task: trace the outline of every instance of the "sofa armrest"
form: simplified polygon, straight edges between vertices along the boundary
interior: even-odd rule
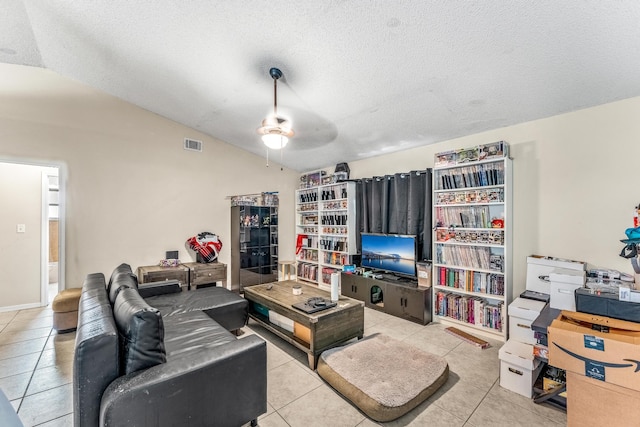
[[[266,342],[257,336],[252,335],[218,346],[204,347],[199,351],[135,373],[118,378],[107,388],[102,398],[100,416],[100,426],[121,426],[125,425],[146,426],[209,425],[238,427],[256,418],[267,411]]]
[[[146,298],[154,296],[166,294],[177,293],[182,292],[182,288],[178,280],[166,280],[164,281],[151,282],[140,284],[138,286],[138,292],[142,298]]]

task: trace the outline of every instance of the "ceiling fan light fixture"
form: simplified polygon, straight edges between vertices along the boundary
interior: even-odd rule
[[[287,144],[289,139],[287,136],[277,133],[270,133],[262,135],[262,141],[268,148],[273,149],[280,149],[284,148]]]
[[[262,136],[263,143],[269,148],[274,149],[282,149],[287,145],[289,138],[293,136],[294,132],[291,128],[289,121],[277,115],[277,80],[282,77],[282,72],[276,68],[271,68],[269,72],[274,81],[274,110],[273,114],[265,118],[262,122],[262,126],[256,130]]]

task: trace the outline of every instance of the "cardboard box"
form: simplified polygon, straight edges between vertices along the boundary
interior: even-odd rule
[[[640,324],[582,313],[563,311],[560,317],[553,321],[548,330],[549,364],[556,367],[605,382],[640,391]]]
[[[544,365],[538,360],[534,358],[532,345],[523,343],[510,339],[499,349],[500,369],[500,386],[514,392],[529,398],[533,396],[533,385]]]
[[[539,316],[546,303],[539,301],[517,297],[508,307],[509,323],[509,336],[510,340],[514,340],[530,344],[535,344],[537,340],[531,327],[532,322]]]
[[[418,286],[427,288],[432,286],[431,278],[432,276],[432,264],[428,262],[417,262],[416,264],[417,270]]]
[[[554,269],[559,268],[581,271],[586,271],[586,263],[579,261],[568,260],[557,258],[532,255],[527,258],[527,266],[526,289],[543,293],[550,294],[550,286],[549,275]]]
[[[310,329],[307,327],[297,322],[294,322],[294,336],[295,336],[303,341],[307,343],[310,343],[311,339],[310,338]]]
[[[586,279],[586,273],[584,270],[580,271],[576,270],[558,268],[553,270],[549,273],[550,287],[550,307],[555,309],[576,311],[575,294],[575,290],[584,287]]]
[[[640,419],[640,392],[611,384],[605,383],[571,372],[567,372],[567,423],[568,427],[597,426],[614,426],[618,427],[631,426],[637,426]]]

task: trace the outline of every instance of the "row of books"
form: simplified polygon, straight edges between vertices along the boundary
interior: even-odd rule
[[[297,255],[298,260],[302,260],[306,261],[317,262],[318,258],[318,251],[316,250],[305,249],[301,249]]]
[[[436,228],[436,242],[444,242],[451,241],[461,243],[474,243],[483,244],[504,245],[504,233],[502,229],[476,230],[464,230],[453,228]]]
[[[460,189],[474,187],[480,187],[500,185],[504,184],[504,162],[493,162],[491,163],[481,164],[450,169],[440,170],[435,170],[435,184],[438,190]]]
[[[488,189],[483,189],[462,191],[442,192],[436,193],[436,205],[457,204],[495,203],[504,202],[504,192],[503,188],[492,188]]]
[[[489,206],[483,205],[485,206],[441,207],[436,208],[436,225],[446,227],[480,228],[491,228],[491,216]]]
[[[349,264],[349,255],[343,253],[331,252],[323,252],[322,257],[323,263],[327,264],[338,265],[345,265]]]
[[[318,277],[318,266],[312,264],[298,263],[297,273],[297,277],[303,279],[310,281],[317,281]]]
[[[434,164],[436,168],[485,160],[504,157],[508,156],[508,144],[503,141],[497,141],[499,142],[490,143],[463,149],[453,150],[437,153],[434,160]]]
[[[474,325],[489,328],[498,331],[502,331],[502,303],[492,304],[481,298],[438,291],[436,298],[436,314]]]
[[[477,272],[470,270],[463,270],[444,267],[437,267],[437,285],[442,286],[451,287],[464,290],[470,292],[484,293],[499,296],[503,296],[505,291],[504,276],[500,275],[482,272]]]
[[[499,254],[491,253],[491,248],[486,247],[466,246],[453,246],[437,245],[436,250],[436,263],[441,264],[445,264],[455,266],[466,266],[474,269],[503,271],[503,256]]]

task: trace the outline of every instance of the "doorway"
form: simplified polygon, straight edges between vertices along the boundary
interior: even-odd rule
[[[47,171],[43,172],[43,192],[47,191],[46,204],[46,212],[43,212],[43,219],[45,223],[43,229],[43,235],[48,235],[48,241],[42,244],[46,246],[47,284],[47,295],[42,299],[50,305],[60,290],[60,270],[59,266],[60,232],[60,199],[59,172],[58,168],[47,168]]]
[[[0,158],[0,176],[7,185],[1,185],[0,194],[3,201],[2,224],[0,228],[0,253],[4,254],[0,261],[0,266],[5,276],[5,280],[0,285],[3,295],[0,311],[8,311],[47,306],[61,289],[65,289],[64,224],[64,203],[66,167],[62,164],[28,161]]]

